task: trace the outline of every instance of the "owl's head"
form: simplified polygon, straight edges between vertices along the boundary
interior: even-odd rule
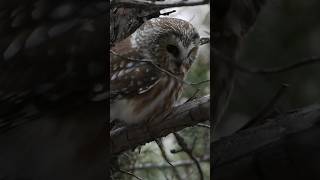
[[[156,64],[161,67],[177,75],[185,75],[194,61],[197,55],[200,41],[199,35],[196,29],[188,22],[180,19],[172,18],[155,18],[146,22],[132,35],[131,40],[132,46],[142,52],[143,56],[148,60],[152,60]]]

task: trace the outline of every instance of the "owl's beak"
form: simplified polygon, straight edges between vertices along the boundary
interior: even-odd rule
[[[178,58],[177,59],[176,58],[174,62],[176,66],[176,67],[174,71],[175,71],[175,74],[185,74],[188,69],[189,65],[185,62],[187,62],[186,59]]]
[[[177,58],[177,60],[176,58],[174,62],[178,69],[180,68],[183,62],[183,59]]]

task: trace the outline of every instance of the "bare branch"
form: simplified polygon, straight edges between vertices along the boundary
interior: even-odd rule
[[[246,123],[243,127],[238,130],[240,131],[246,129],[255,124],[260,120],[267,116],[270,111],[276,104],[283,95],[288,86],[287,84],[282,84],[282,85],[275,95],[274,96],[260,112],[251,120]]]
[[[203,172],[201,168],[200,164],[193,154],[192,149],[188,148],[188,147],[183,137],[178,134],[179,133],[174,133],[174,135],[179,145],[182,149],[182,152],[185,152],[194,163],[195,163],[198,170],[199,175],[199,179],[202,180],[204,179]]]
[[[219,57],[217,60],[221,60],[223,61],[236,70],[241,72],[255,74],[271,74],[288,72],[289,71],[294,70],[301,67],[318,63],[320,64],[320,57],[308,57],[304,59],[299,62],[294,63],[278,67],[270,68],[256,68],[246,67],[241,65],[237,63],[233,60],[225,56],[221,53],[217,51],[217,50],[213,48],[213,50],[214,56]]]
[[[191,83],[186,81],[185,80],[178,77],[173,73],[172,72],[160,67],[160,66],[154,63],[153,61],[149,60],[138,59],[127,57],[125,57],[119,54],[112,50],[109,50],[112,55],[116,56],[125,60],[137,62],[141,62],[148,63],[153,66],[160,71],[177,80],[183,84],[187,85],[198,90],[199,89],[193,86],[195,86],[210,82],[210,80],[206,80],[195,83]]]
[[[160,118],[150,121],[146,126],[146,124],[139,126],[128,127],[120,130],[116,132],[111,132],[111,141],[112,147],[111,149],[113,154],[118,154],[125,151],[154,140],[159,137],[163,137],[173,132],[176,132],[183,129],[187,127],[193,126],[201,122],[209,120],[210,110],[210,96],[205,96],[183,104],[174,108],[172,113],[164,119]]]
[[[152,8],[160,8],[160,9],[176,7],[188,6],[192,6],[208,4],[209,2],[209,0],[183,0],[175,1],[171,0],[163,1],[164,0],[159,1],[155,1],[137,0],[112,0],[110,4],[112,8],[113,7],[128,7],[133,8],[131,7],[138,8],[143,8],[147,7]]]
[[[147,163],[145,163],[141,165],[135,165],[137,166],[127,168],[127,171],[131,171],[135,170],[136,171],[148,169],[165,169],[172,168],[172,166],[166,163],[167,164],[162,163],[164,164]],[[171,162],[172,165],[176,167],[190,166],[195,165],[194,161],[190,160],[179,160],[181,161],[177,161]],[[202,159],[201,158],[197,158],[197,161],[201,163],[209,163],[210,159],[209,156],[206,157]]]
[[[182,179],[177,169],[170,161],[169,157],[167,155],[165,149],[164,151],[164,147],[161,141],[162,140],[156,140],[158,146],[160,150],[161,154],[164,159],[171,167],[174,173],[178,180],[182,180]]]
[[[193,85],[189,83],[190,82],[185,81],[182,79],[176,76],[176,75],[169,71],[163,68],[162,68],[153,62],[154,61],[148,60],[136,59],[128,57],[121,56],[121,55],[117,53],[112,50],[110,50],[110,53],[116,56],[129,61],[139,62],[143,62],[148,63],[153,66],[160,71],[175,79],[184,84],[189,85]]]
[[[205,128],[210,129],[210,125],[204,124],[205,123],[200,123],[196,125],[199,127],[201,127]]]
[[[176,11],[177,10],[173,10],[168,12],[162,13],[159,15],[167,16],[171,14],[171,13],[175,13]]]
[[[253,155],[263,147],[269,144],[274,143],[281,140],[281,138],[304,131],[315,126],[320,122],[320,105],[315,105],[310,107],[299,109],[283,114],[278,117],[269,120],[265,124],[252,128],[247,129],[233,134],[227,137],[222,138],[218,140],[212,144],[212,148],[214,155],[214,165],[215,169],[216,169],[226,164],[230,164],[244,157],[248,156]]]
[[[139,180],[143,180],[143,179],[128,171],[127,171],[120,169],[119,168],[119,172],[126,174],[135,178]]]

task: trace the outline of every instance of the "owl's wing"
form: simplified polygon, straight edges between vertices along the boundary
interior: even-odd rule
[[[111,102],[117,99],[125,98],[126,97],[130,97],[148,92],[152,88],[159,82],[161,76],[163,75],[161,71],[157,69],[154,65],[148,62],[139,61],[142,57],[139,53],[134,50],[126,51],[120,51],[116,48],[114,49],[119,51],[116,52],[126,52],[119,55],[120,54],[115,55],[111,53],[110,68],[110,98]]]

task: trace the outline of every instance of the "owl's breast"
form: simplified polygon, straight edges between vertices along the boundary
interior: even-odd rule
[[[148,91],[144,93],[135,95],[135,96],[129,98],[125,98],[114,102],[111,106],[110,112],[111,116],[111,120],[116,119],[124,122],[127,124],[136,124],[144,121],[148,121],[161,115],[162,116],[169,113],[174,104],[180,95],[182,91],[182,83],[173,78],[168,76],[163,76],[158,84],[153,87]]]

